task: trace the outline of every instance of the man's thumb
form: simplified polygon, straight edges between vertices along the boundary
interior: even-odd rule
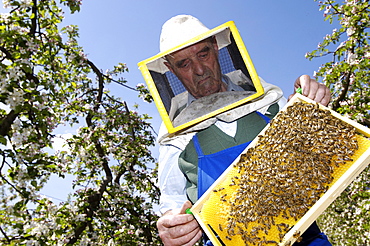
[[[180,214],[185,214],[186,213],[186,209],[193,207],[192,206],[191,202],[190,201],[186,201],[182,206],[180,212]]]

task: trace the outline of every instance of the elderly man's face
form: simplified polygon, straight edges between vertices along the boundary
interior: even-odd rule
[[[192,94],[195,98],[199,98],[205,96],[218,92],[226,91],[226,86],[221,79],[221,71],[218,59],[218,51],[217,42],[207,39],[166,56],[168,61],[165,63],[169,70],[175,74],[181,81],[190,94]]]

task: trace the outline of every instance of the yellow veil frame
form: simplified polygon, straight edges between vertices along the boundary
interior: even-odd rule
[[[229,21],[189,40],[188,41],[140,62],[137,64],[145,80],[149,90],[153,98],[160,115],[169,133],[174,134],[180,131],[196,124],[226,111],[234,108],[259,97],[264,94],[264,90],[262,86],[256,71],[247,50],[233,21]],[[191,45],[203,40],[208,37],[221,32],[228,28],[235,41],[237,47],[244,62],[256,91],[254,94],[238,101],[204,115],[178,126],[174,126],[164,105],[153,78],[150,73],[148,66],[148,64],[154,63],[163,60],[163,57],[174,52]]]

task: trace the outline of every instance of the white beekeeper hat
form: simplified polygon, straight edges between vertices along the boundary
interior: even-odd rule
[[[165,61],[164,56],[179,50],[213,36],[215,36],[219,49],[220,49],[230,44],[230,30],[226,27],[219,29],[216,28],[211,30],[204,25],[196,18],[190,15],[178,15],[173,17],[167,21],[163,24],[161,33],[160,38],[160,52],[158,59],[154,60],[147,64],[149,69],[158,72],[162,74],[168,71],[168,69],[164,64]]]

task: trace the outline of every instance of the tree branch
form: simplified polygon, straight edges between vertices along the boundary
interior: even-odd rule
[[[363,122],[365,126],[370,127],[370,120],[366,119],[364,119],[364,122]]]
[[[33,18],[31,18],[31,23],[32,23],[30,31],[31,36],[34,36],[36,32],[37,26],[37,20],[38,16],[37,9],[37,0],[33,0],[33,4],[32,8]]]
[[[1,226],[0,225],[0,230],[2,234],[3,234],[5,238],[9,245],[11,242],[10,238],[6,235],[5,231],[3,230]]]
[[[119,81],[109,77],[110,76],[108,76],[104,74],[102,74],[103,76],[112,81],[120,85],[132,90],[137,91],[138,91],[137,89],[129,86]]]
[[[5,117],[1,117],[0,120],[0,136],[7,136],[11,128],[11,126],[17,117],[18,117],[19,113],[15,113],[14,109],[13,111],[12,109]]]
[[[138,90],[125,84],[106,75],[99,71],[99,70],[94,63],[87,59],[87,61],[88,65],[92,68],[95,74],[97,74],[99,82],[104,76],[104,78],[108,79],[120,85],[132,90],[137,91],[138,91]],[[100,78],[101,76],[102,78]]]
[[[120,181],[119,181],[122,175],[127,171],[132,171],[135,169],[133,168],[137,162],[136,158],[134,158],[134,161],[129,165],[127,169],[121,169],[116,176],[115,180],[114,181],[115,183],[120,184]],[[136,137],[134,128],[132,128],[129,133],[131,135],[132,141],[134,141]],[[129,117],[130,112],[126,102],[124,101],[123,103],[126,110],[126,113]]]
[[[4,47],[2,46],[0,46],[0,51],[2,51],[5,55],[6,59],[8,59],[12,61],[14,61],[14,59],[10,52]]]
[[[109,166],[108,162],[105,158],[106,154],[100,143],[97,139],[92,139],[93,142],[97,151],[98,156],[101,158],[102,162],[103,169],[106,175],[106,177],[103,181],[99,188],[99,191],[92,194],[87,198],[89,205],[87,212],[87,217],[92,219],[95,211],[100,207],[100,203],[108,185],[112,180],[113,176]],[[91,61],[87,60],[87,62],[98,77],[98,94],[96,98],[96,103],[94,106],[94,111],[98,111],[99,108],[102,102],[103,93],[104,85],[104,79],[101,72],[99,70]],[[78,226],[75,230],[75,234],[68,243],[68,245],[72,245],[76,243],[82,233],[91,222],[84,222]],[[87,125],[90,129],[94,127],[92,120],[93,115],[91,112],[87,115],[86,120]]]
[[[350,80],[351,71],[349,71],[345,76],[344,80],[342,84],[343,86],[343,90],[341,90],[341,92],[338,97],[334,100],[333,105],[333,110],[335,111],[340,107],[340,103],[345,97],[347,93],[349,88]]]
[[[338,10],[333,4],[330,0],[328,0],[329,5],[335,10],[336,14],[340,14],[341,12],[338,11]]]

